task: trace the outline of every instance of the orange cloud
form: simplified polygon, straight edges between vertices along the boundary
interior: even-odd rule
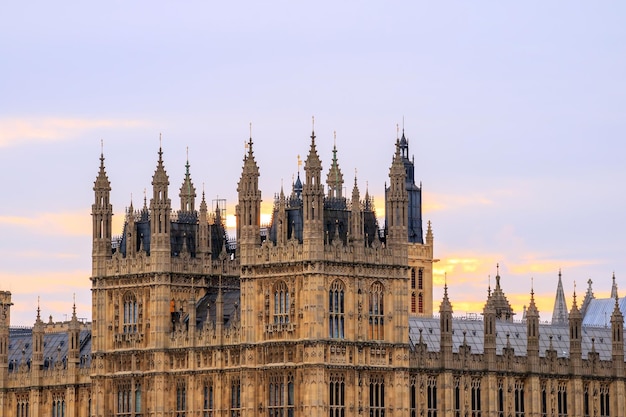
[[[48,142],[64,140],[77,137],[92,129],[105,128],[132,128],[146,125],[146,121],[135,120],[113,119],[86,119],[44,117],[46,118],[8,118],[0,119],[0,147],[14,146],[26,144],[34,142]]]
[[[47,213],[36,214],[28,217],[12,216],[0,216],[0,225],[14,226],[27,228],[43,234],[52,235],[86,236],[91,234],[91,218],[89,213],[85,211],[77,211],[73,212]],[[116,222],[114,218],[114,228]]]
[[[557,271],[562,268],[570,268],[593,265],[599,263],[598,261],[590,260],[537,260],[534,255],[529,254],[523,257],[526,261],[517,264],[513,263],[508,265],[509,271],[514,274],[550,273]]]
[[[497,190],[492,192],[488,195],[484,194],[469,194],[465,195],[457,194],[451,194],[429,193],[425,199],[422,207],[424,213],[428,213],[436,211],[450,210],[475,206],[489,206],[495,204],[494,195],[511,194],[509,190]]]

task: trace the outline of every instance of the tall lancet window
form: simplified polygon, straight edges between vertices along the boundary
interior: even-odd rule
[[[140,310],[140,306],[134,294],[129,292],[124,295],[123,300],[123,333],[136,333],[141,330],[139,328]]]
[[[278,281],[274,287],[274,324],[284,324],[289,323],[290,298],[289,294],[289,290],[287,284],[283,281]]]
[[[384,288],[381,282],[375,282],[370,289],[369,314],[369,335],[372,340],[384,340]]]
[[[333,338],[344,339],[344,286],[342,282],[337,280],[332,283],[329,293],[329,337]]]

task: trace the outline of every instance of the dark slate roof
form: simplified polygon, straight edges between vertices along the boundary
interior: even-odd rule
[[[32,360],[32,328],[11,328],[9,332],[9,372],[16,371],[22,363],[30,364]],[[44,369],[52,367],[59,361],[65,362],[68,354],[68,332],[52,333],[44,334]],[[81,330],[80,333],[79,367],[89,367],[91,362],[91,330]]]
[[[479,354],[484,353],[484,325],[482,318],[478,319],[454,318],[452,323],[453,335],[453,352],[458,352],[464,338],[464,330],[466,343],[471,347],[471,352]],[[501,356],[503,348],[507,346],[507,335],[509,336],[508,340],[516,356],[525,356],[527,346],[526,323],[496,320],[496,353]],[[539,330],[539,356],[545,357],[552,335],[552,345],[558,357],[569,357],[569,326],[558,326],[540,323]],[[594,338],[595,350],[599,355],[601,360],[610,360],[612,347],[611,331],[610,327],[602,327],[582,326],[582,358],[586,358],[592,347],[592,338]],[[422,329],[422,339],[426,344],[429,351],[439,351],[440,345],[440,337],[439,318],[431,318],[409,317],[410,340],[413,345],[419,343],[420,335],[419,329]]]
[[[206,323],[208,313],[211,323],[215,324],[216,308],[217,294],[217,290],[215,289],[208,293],[197,302],[196,307],[196,324],[199,329]],[[233,289],[224,289],[223,293],[224,313],[224,325],[229,326],[231,319],[235,317],[236,310],[240,304],[240,291]]]

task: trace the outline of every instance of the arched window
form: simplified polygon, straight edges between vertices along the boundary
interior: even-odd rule
[[[274,289],[274,324],[284,324],[289,323],[290,299],[288,287],[284,281],[280,281],[275,284]]]
[[[292,373],[288,374],[276,374],[270,375],[268,391],[269,395],[268,402],[269,417],[294,417],[295,403],[294,378]]]
[[[186,411],[186,382],[183,380],[178,380],[176,387],[176,417],[185,417]]]
[[[241,414],[241,387],[240,380],[234,377],[231,381],[231,390],[230,413],[230,417],[239,417]]]
[[[384,340],[384,288],[381,282],[375,282],[370,289],[369,314],[369,335],[372,340]]]
[[[139,329],[138,325],[140,316],[139,305],[134,294],[128,291],[123,298],[123,333],[137,333]]]
[[[415,289],[416,287],[416,275],[415,268],[412,268],[411,271],[411,279],[410,281],[411,289]]]
[[[142,403],[141,383],[137,381],[134,382],[130,380],[123,380],[118,383],[116,388],[117,392],[116,417],[141,417]]]
[[[331,374],[329,388],[329,397],[330,413],[330,417],[345,417],[345,378],[343,374]]]
[[[420,314],[424,313],[423,300],[423,294],[421,293],[419,293],[418,298],[418,311]]]
[[[423,289],[423,280],[424,270],[423,268],[419,268],[418,275],[418,289],[421,290]]]
[[[471,402],[470,407],[471,405],[471,415],[477,417],[481,417],[482,413],[481,402],[481,389],[480,385],[481,380],[478,378],[473,378],[471,382]]]
[[[207,381],[204,385],[203,392],[203,417],[213,417],[214,399],[214,393],[213,386],[211,382]]]
[[[414,313],[416,312],[416,296],[414,291],[411,295],[411,312]]]
[[[370,417],[385,417],[385,396],[384,377],[381,375],[377,375],[370,377]]]
[[[332,283],[329,293],[329,337],[342,339],[345,337],[344,332],[344,286],[342,282],[337,280]]]

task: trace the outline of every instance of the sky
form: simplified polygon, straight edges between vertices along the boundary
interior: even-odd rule
[[[626,293],[626,194],[623,189],[626,178],[626,2],[502,2],[490,1],[292,2],[116,1],[108,2],[3,2],[0,11],[0,290],[12,291],[12,325],[31,326],[39,303],[44,321],[70,318],[74,297],[79,318],[91,320],[91,203],[102,148],[111,185],[115,235],[121,233],[125,208],[133,201],[135,207],[141,206],[145,188],[149,193],[161,136],[173,207],[177,209],[187,153],[198,195],[204,186],[207,200],[226,199],[228,214],[233,215],[246,141],[252,133],[265,211],[283,183],[287,190],[298,169],[297,158],[307,155],[314,115],[317,146],[326,174],[335,144],[348,191],[356,177],[362,194],[367,187],[380,210],[399,125],[405,131],[423,189],[423,218],[432,222],[435,239],[435,311],[441,300],[445,275],[455,315],[481,311],[499,263],[502,287],[519,318],[533,288],[542,319],[551,319],[559,268],[569,306],[575,289],[580,303],[591,278],[596,297],[608,297],[613,272],[619,286]]]

